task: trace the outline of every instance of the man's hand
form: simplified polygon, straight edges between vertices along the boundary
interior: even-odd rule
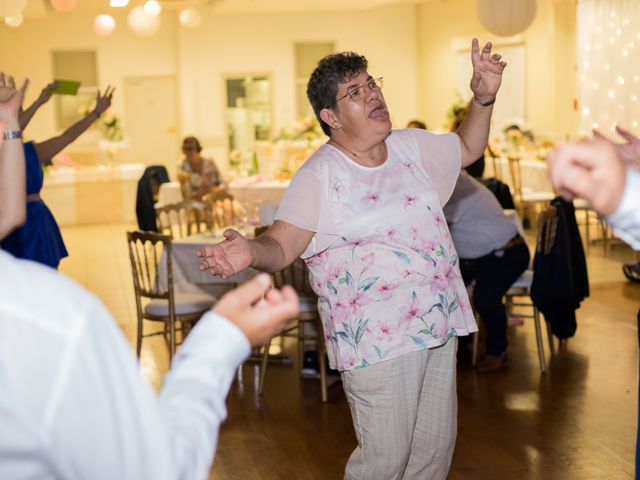
[[[597,130],[593,129],[593,133],[596,138],[609,142],[614,148],[619,158],[633,168],[640,169],[640,139],[625,129],[619,126],[616,126],[616,132],[627,141],[621,144],[615,142],[605,136]]]
[[[200,271],[208,271],[213,275],[219,275],[224,279],[249,267],[253,260],[249,241],[237,231],[232,229],[226,229],[223,234],[225,240],[217,244],[206,246],[196,252],[197,256],[202,258],[200,266]]]
[[[620,203],[625,185],[625,172],[623,162],[619,159],[611,142],[597,138],[590,141],[563,144],[551,152],[548,157],[551,181],[555,188],[566,198],[580,197],[586,200],[594,210],[603,215],[608,215],[614,212]]]
[[[299,311],[299,303],[297,293],[289,286],[285,286],[281,291],[270,288],[270,277],[266,274],[261,274],[246,283],[226,294],[215,304],[213,311],[227,318],[239,327],[247,337],[252,346],[262,345],[270,338],[282,330],[289,320],[295,317]]]
[[[470,85],[476,99],[483,103],[490,102],[494,100],[501,85],[502,75],[507,63],[501,60],[501,55],[497,54],[491,55],[492,44],[488,41],[480,53],[478,39],[474,38],[472,41],[472,48],[471,57],[473,69],[473,74]]]

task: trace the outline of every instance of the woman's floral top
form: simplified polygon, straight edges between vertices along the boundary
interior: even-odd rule
[[[460,144],[457,134],[435,135],[425,131],[412,129],[394,131],[386,138],[388,157],[383,165],[374,168],[362,167],[332,146],[324,145],[302,166],[292,181],[276,218],[316,233],[303,255],[311,272],[313,288],[319,297],[319,306],[331,366],[344,371],[395,358],[407,353],[444,344],[451,337],[478,331],[459,270],[458,259],[442,210],[454,187],[460,168]]]

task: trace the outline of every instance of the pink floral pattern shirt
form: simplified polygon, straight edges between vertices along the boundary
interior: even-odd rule
[[[458,259],[442,210],[453,190],[460,168],[460,144],[457,134],[435,135],[421,129],[393,130],[386,140],[388,157],[383,165],[373,168],[361,166],[330,145],[324,145],[309,158],[294,177],[275,218],[316,233],[303,255],[310,269],[313,287],[319,298],[319,306],[331,367],[343,370],[366,366],[398,357],[407,353],[442,345],[451,337],[478,331],[459,270]]]

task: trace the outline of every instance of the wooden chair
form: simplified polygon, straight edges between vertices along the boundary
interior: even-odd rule
[[[168,235],[173,239],[180,239],[204,231],[208,229],[208,220],[207,205],[200,202],[192,201],[185,201],[175,204],[171,204],[156,208],[156,221],[157,227],[160,233]]]
[[[203,201],[207,206],[207,211],[209,227],[212,231],[220,231],[238,223],[240,212],[237,203],[229,192],[224,190],[219,190],[203,196]]]
[[[549,203],[556,195],[553,191],[538,191],[527,187],[524,183],[522,173],[521,159],[520,155],[514,154],[507,157],[509,166],[509,170],[513,186],[514,197],[514,201],[522,219],[525,219],[527,212],[530,207],[535,208],[537,205]]]
[[[291,285],[299,295],[300,303],[300,311],[299,315],[290,326],[283,331],[280,335],[298,338],[298,354],[300,365],[302,365],[303,357],[302,344],[307,340],[314,340],[318,342],[319,350],[319,362],[321,389],[321,397],[323,402],[327,402],[327,383],[325,357],[326,351],[326,345],[324,340],[323,329],[317,307],[318,299],[310,284],[308,268],[303,260],[299,258],[290,265],[282,270],[272,274],[273,281],[275,288],[281,288],[285,285]],[[259,384],[259,393],[262,395],[269,356],[269,348],[273,339],[269,339],[264,348]],[[312,335],[305,332],[304,323],[312,323],[316,333]]]
[[[139,357],[143,337],[163,335],[169,347],[169,356],[171,361],[176,349],[176,333],[181,331],[183,339],[191,326],[215,304],[216,298],[205,294],[174,293],[172,263],[172,246],[170,237],[152,232],[133,231],[127,232],[127,236],[133,279],[137,316],[137,333],[136,352]],[[163,330],[147,334],[143,332],[144,320],[162,322]],[[143,307],[143,299],[150,300]]]
[[[529,268],[519,277],[505,294],[505,304],[507,315],[513,314],[514,307],[523,307],[531,309],[532,314],[523,314],[519,311],[517,315],[527,318],[533,318],[535,329],[538,354],[541,373],[546,373],[546,362],[539,310],[533,303],[530,297],[534,274],[533,268]],[[557,211],[555,207],[549,206],[538,215],[538,226],[536,242],[536,251],[543,249],[547,252],[551,250],[555,243],[558,222]],[[479,336],[477,332],[473,337],[472,366],[477,363],[479,344]],[[555,353],[553,338],[550,326],[545,320],[549,345],[551,353]]]

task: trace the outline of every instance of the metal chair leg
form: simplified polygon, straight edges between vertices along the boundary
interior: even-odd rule
[[[270,344],[271,344],[271,338],[265,343],[264,348],[260,371],[259,388],[259,394],[262,394],[268,361]]]
[[[321,396],[322,402],[327,402],[327,388],[326,365],[325,357],[326,353],[326,345],[322,334],[322,330],[319,330],[321,336],[319,343],[319,360],[320,364],[319,366],[320,372],[321,392]]]
[[[542,335],[540,321],[540,314],[538,309],[534,307],[534,320],[536,333],[536,337],[539,359],[541,373],[546,373],[546,365],[544,349],[544,345],[542,339]]]
[[[475,367],[477,363],[479,346],[479,331],[472,334],[473,335],[472,342],[472,356],[471,363],[473,367]]]

